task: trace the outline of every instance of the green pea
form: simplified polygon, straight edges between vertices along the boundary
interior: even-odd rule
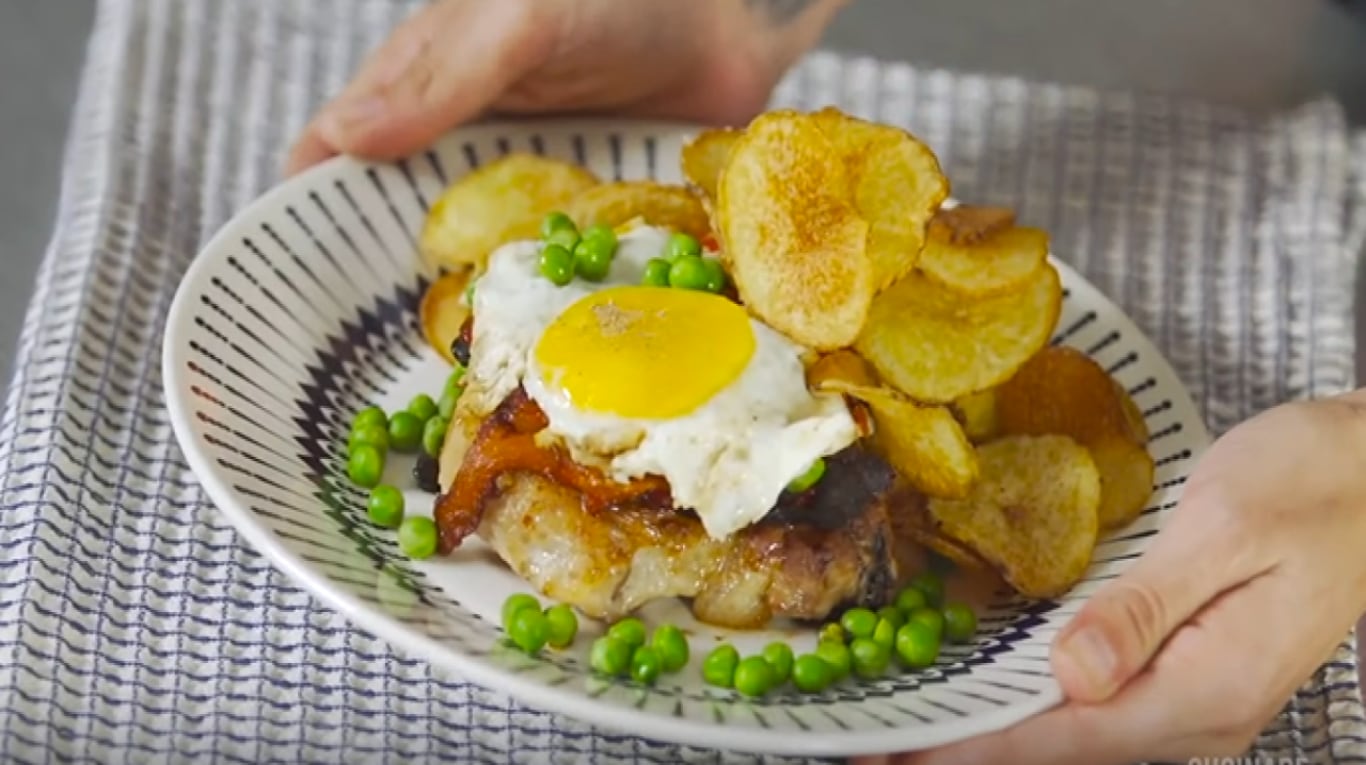
[[[391,485],[382,484],[375,487],[371,492],[367,505],[368,516],[372,523],[383,528],[390,529],[398,528],[403,518],[404,512],[404,497],[400,490]]]
[[[894,644],[896,632],[900,625],[894,625],[891,621],[884,619],[879,619],[876,627],[872,636],[872,640],[890,651]]]
[[[854,674],[862,679],[875,679],[883,675],[887,670],[890,663],[891,647],[882,645],[872,639],[866,638],[857,638],[850,645],[851,661]]]
[[[357,444],[367,444],[374,447],[382,453],[389,449],[389,435],[387,427],[380,424],[368,423],[353,431],[348,441],[348,451],[353,450]]]
[[[524,608],[514,613],[508,633],[510,638],[520,649],[529,654],[534,654],[538,652],[546,645],[550,631],[549,623],[546,616],[540,609]]]
[[[633,617],[628,617],[617,622],[610,627],[607,634],[623,642],[633,650],[646,642],[646,630],[640,619]]]
[[[407,516],[399,527],[398,536],[399,545],[404,554],[411,558],[419,560],[429,558],[437,549],[438,533],[435,524],[431,518],[424,516]]]
[[[541,606],[536,597],[526,593],[515,593],[506,599],[501,610],[501,624],[504,630],[510,632],[512,619],[518,611],[527,608],[540,610]]]
[[[464,379],[467,373],[466,367],[461,364],[456,362],[443,387],[443,393],[448,392],[453,392],[457,394],[463,391],[464,383]]]
[[[401,411],[393,414],[389,423],[389,436],[391,448],[398,452],[409,453],[416,451],[421,444],[423,428],[423,423],[417,416],[407,411]]]
[[[551,211],[544,216],[541,225],[541,233],[542,237],[549,237],[556,232],[565,230],[577,233],[577,226],[569,216],[561,211]]]
[[[927,605],[927,600],[925,595],[921,590],[911,587],[907,587],[900,592],[897,597],[895,603],[896,608],[904,614],[909,615],[910,613]]]
[[[852,657],[849,646],[841,642],[822,642],[817,645],[815,654],[831,668],[831,682],[839,682],[850,674],[852,667]]]
[[[434,457],[438,456],[449,426],[449,419],[439,414],[426,421],[423,427],[422,438],[422,447],[424,452],[430,456]]]
[[[803,492],[815,486],[822,478],[826,468],[826,464],[823,458],[817,458],[807,469],[804,473],[792,480],[787,487],[790,492],[797,493]]]
[[[629,669],[634,649],[617,639],[609,636],[603,636],[594,641],[590,653],[590,665],[595,671],[608,676],[619,676],[625,674]]]
[[[854,638],[870,638],[877,625],[877,616],[870,610],[861,606],[847,610],[843,615],[840,622],[844,630]]]
[[[794,664],[794,655],[790,646],[780,641],[770,642],[762,651],[761,655],[772,666],[774,679],[772,684],[780,685],[789,679]]]
[[[653,258],[647,262],[642,278],[642,284],[646,286],[666,287],[670,286],[670,275],[671,265],[668,261],[658,258]]]
[[[706,270],[707,276],[705,285],[705,289],[709,292],[716,294],[722,293],[726,286],[726,275],[723,267],[720,261],[714,258],[703,258],[703,264]]]
[[[677,259],[670,268],[669,281],[670,287],[702,291],[706,289],[708,275],[707,268],[700,257],[694,256],[685,256]]]
[[[943,637],[945,626],[945,617],[942,611],[927,606],[909,613],[906,623],[920,623],[932,630],[937,637]]]
[[[548,244],[542,248],[539,260],[539,269],[542,275],[552,283],[558,286],[565,286],[573,279],[574,271],[574,257],[568,249],[555,244]]]
[[[583,239],[573,250],[574,269],[578,276],[588,281],[599,282],[606,278],[611,268],[614,252],[610,244],[600,239]]]
[[[593,224],[582,230],[581,240],[594,240],[602,242],[607,245],[610,251],[615,252],[618,245],[618,239],[614,229],[610,226],[603,224]]]
[[[729,688],[733,687],[735,674],[739,660],[738,650],[731,644],[722,644],[713,649],[704,660],[702,670],[703,678],[706,683],[718,687]]]
[[[828,622],[820,630],[818,642],[828,642],[845,643],[848,638],[842,626],[837,622]]]
[[[941,577],[930,571],[925,571],[913,578],[909,584],[910,587],[919,590],[924,594],[927,605],[938,607],[942,605],[944,597],[944,583]]]
[[[353,419],[352,430],[354,431],[368,425],[377,425],[384,428],[387,424],[387,418],[383,410],[377,406],[372,405],[366,407],[358,412]]]
[[[949,642],[956,643],[966,643],[972,639],[977,629],[977,618],[971,607],[963,603],[949,603],[943,608],[944,626],[944,635]]]
[[[651,639],[650,644],[658,655],[661,661],[663,671],[671,673],[678,671],[688,663],[690,655],[690,647],[686,637],[682,630],[672,624],[664,624],[655,629]]]
[[[774,670],[766,659],[761,656],[750,656],[740,661],[735,668],[734,677],[734,689],[747,696],[756,697],[766,694],[775,684]]]
[[[894,630],[899,628],[906,621],[906,613],[895,606],[885,606],[877,612],[880,621],[884,620],[890,623]]]
[[[578,621],[574,610],[566,604],[557,604],[545,610],[545,614],[549,628],[547,642],[551,646],[557,648],[565,648],[572,644],[578,629]]]
[[[459,392],[454,393],[447,391],[442,396],[438,404],[438,416],[445,418],[449,420],[453,415],[459,399]]]
[[[797,689],[805,693],[816,693],[822,691],[832,682],[833,672],[829,664],[815,654],[804,654],[795,660],[792,670],[792,682]]]
[[[631,664],[631,675],[638,682],[645,684],[652,684],[662,672],[662,662],[658,654],[652,647],[643,645],[636,648],[632,655]]]
[[[347,465],[348,475],[351,481],[364,488],[374,488],[379,484],[384,470],[385,458],[383,453],[372,444],[357,444],[350,452]]]
[[[939,633],[930,625],[917,621],[909,621],[896,632],[895,650],[902,663],[911,668],[923,668],[931,666],[937,658],[940,647]]]
[[[417,417],[419,421],[425,423],[438,413],[437,405],[430,395],[424,393],[420,393],[413,398],[408,407],[407,411]]]
[[[664,258],[671,263],[681,257],[694,256],[700,256],[702,251],[701,246],[697,239],[684,232],[676,232],[671,234],[665,245]]]
[[[580,237],[578,231],[574,229],[560,229],[545,237],[545,243],[558,245],[572,252],[576,246],[580,241]]]

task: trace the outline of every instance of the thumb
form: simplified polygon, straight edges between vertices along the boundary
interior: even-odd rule
[[[378,159],[391,159],[421,149],[455,126],[476,117],[550,52],[556,25],[541,18],[550,4],[518,2],[496,3],[448,0],[424,9],[372,57],[372,70],[390,69],[386,76],[363,76],[321,112],[315,125],[321,140],[340,152]]]
[[[1055,640],[1051,658],[1053,671],[1068,698],[1080,702],[1102,701],[1110,697],[1147,665],[1171,634],[1222,591],[1245,581],[1255,572],[1238,570],[1249,566],[1246,550],[1235,550],[1229,529],[1197,528],[1213,524],[1209,508],[1191,508],[1183,518],[1179,510],[1151,547],[1128,571],[1096,592]],[[1097,547],[1098,556],[1125,544],[1119,540]]]

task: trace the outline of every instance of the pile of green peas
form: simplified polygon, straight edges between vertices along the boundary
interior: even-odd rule
[[[563,212],[554,211],[548,214],[542,219],[539,270],[543,276],[557,286],[566,286],[577,276],[588,281],[599,282],[606,278],[614,258],[618,244],[615,231],[609,226],[598,224],[588,226],[581,233],[573,220]]]
[[[506,600],[501,611],[502,626],[512,644],[529,655],[537,655],[545,646],[561,649],[571,646],[578,632],[577,616],[571,607],[562,603],[543,608],[537,598],[525,593],[516,593]]]
[[[347,445],[347,475],[353,483],[370,491],[367,504],[367,517],[378,527],[398,530],[398,543],[405,555],[415,559],[424,559],[435,553],[437,542],[437,531],[432,518],[421,516],[406,516],[404,495],[397,486],[381,483],[389,452],[414,453],[421,451],[433,459],[438,455],[459,397],[463,390],[464,368],[457,366],[445,383],[439,402],[424,392],[414,397],[405,409],[389,413],[374,405],[363,408],[353,419]]]
[[[937,660],[943,642],[960,643],[970,641],[977,630],[976,614],[964,603],[945,603],[943,580],[930,571],[918,575],[898,594],[894,602],[876,611],[862,606],[846,610],[839,619],[822,625],[815,650],[797,657],[786,643],[776,642],[767,645],[759,654],[742,658],[735,647],[727,643],[717,646],[703,659],[702,676],[708,685],[735,690],[745,696],[761,697],[789,682],[802,693],[817,693],[851,676],[869,680],[882,677],[892,668],[894,658],[906,669],[925,669]]]
[[[648,261],[642,278],[642,284],[649,286],[666,287],[703,291],[718,294],[725,290],[727,283],[726,275],[719,259],[702,255],[702,246],[696,238],[684,232],[672,232],[666,242],[664,250],[660,257],[653,258]]]

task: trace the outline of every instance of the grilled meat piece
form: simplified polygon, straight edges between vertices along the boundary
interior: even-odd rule
[[[437,504],[436,515],[443,553],[453,549],[475,532],[516,572],[544,594],[573,605],[594,618],[616,619],[657,598],[691,597],[694,614],[703,621],[733,628],[755,628],[776,617],[817,621],[847,606],[885,604],[899,579],[890,505],[896,475],[884,461],[856,445],[830,458],[824,479],[804,493],[784,493],[774,509],[760,522],[722,541],[710,538],[695,513],[673,507],[666,482],[651,476],[626,484],[613,482],[595,469],[573,463],[561,449],[537,445],[533,435],[545,426],[544,413],[520,390],[510,395],[481,425],[463,453],[461,466]]]

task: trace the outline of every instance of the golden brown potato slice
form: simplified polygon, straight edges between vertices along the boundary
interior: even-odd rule
[[[893,498],[893,504],[891,508],[893,529],[899,540],[904,539],[951,561],[961,568],[976,571],[994,571],[989,563],[969,547],[938,532],[927,510],[928,498],[907,496],[899,491]],[[903,570],[915,570],[904,566]],[[901,556],[909,559],[909,554]]]
[[[1090,449],[1100,471],[1102,484],[1101,529],[1111,529],[1131,522],[1150,500],[1155,464],[1146,450],[1147,430],[1141,414],[1126,393],[1098,363],[1077,349],[1059,346],[1046,348],[1024,364],[1010,380],[1000,386],[997,396],[998,421],[1004,434],[1059,434],[1069,436]]]
[[[870,224],[868,250],[873,263],[875,289],[882,290],[910,271],[915,265],[924,244],[928,223],[949,193],[949,182],[942,172],[937,158],[930,149],[908,132],[892,126],[866,121],[827,107],[812,116],[835,145],[845,162],[850,183],[850,195],[858,212]]]
[[[701,240],[710,233],[711,228],[707,213],[697,196],[685,187],[643,180],[604,183],[590,188],[578,195],[564,207],[564,211],[581,229],[596,223],[616,227],[634,219],[641,219],[647,224],[687,233]]]
[[[873,448],[907,481],[925,495],[938,497],[964,497],[979,474],[976,455],[957,420],[945,407],[923,406],[907,400],[891,389],[857,384],[832,376],[819,381],[814,389],[821,392],[839,392],[866,403],[872,411],[875,426],[872,437]]]
[[[914,272],[879,295],[873,302],[865,325],[853,347],[875,367],[882,379],[914,399],[926,403],[945,403],[1000,384],[1048,342],[1055,328],[1061,305],[1061,283],[1056,269],[1045,263],[1020,290],[989,298],[967,299]]]
[[[987,297],[1018,289],[1046,260],[1049,249],[1048,235],[1043,231],[1035,228],[1011,227],[990,234],[971,244],[955,244],[933,227],[918,264],[920,270],[933,281],[968,297]]]
[[[975,443],[980,443],[995,437],[999,431],[996,415],[995,389],[988,389],[983,391],[966,395],[955,400],[951,407],[962,424],[965,433],[969,439]]]
[[[584,190],[599,183],[594,175],[580,166],[531,154],[513,153],[476,169],[450,185],[431,207],[420,236],[419,248],[424,261],[430,265],[451,268],[471,265],[482,270],[489,254],[499,246],[513,240],[536,237],[544,214],[563,206]]]
[[[972,549],[999,570],[1003,578],[1022,595],[1045,599],[1063,594],[1086,574],[1097,539],[1100,479],[1089,450],[1064,435],[1008,436],[977,448],[982,474],[966,499],[931,499],[927,509],[936,531]]]
[[[448,273],[438,278],[426,291],[419,306],[419,317],[424,336],[429,345],[451,364],[456,362],[450,349],[470,312],[470,307],[464,302],[464,293],[471,277],[470,268]]]
[[[1016,220],[1014,211],[1007,208],[959,204],[953,208],[941,208],[931,220],[929,226],[929,236],[955,245],[973,245],[998,232],[1014,226]]]
[[[875,291],[873,264],[867,254],[868,224],[841,193],[847,187],[844,166],[831,141],[812,121],[790,110],[768,112],[755,119],[736,142],[718,185],[716,216],[725,261],[740,298],[753,315],[796,342],[814,350],[832,350],[850,345],[862,327]]]
[[[715,200],[717,192],[717,186],[721,172],[727,161],[731,150],[744,131],[733,128],[719,128],[704,131],[696,136],[684,146],[681,152],[681,169],[684,176],[704,197]]]
[[[868,363],[851,350],[842,349],[822,356],[806,369],[806,378],[808,386],[813,391],[827,391],[838,390],[842,387],[849,388],[876,387],[878,383],[874,372]]]

